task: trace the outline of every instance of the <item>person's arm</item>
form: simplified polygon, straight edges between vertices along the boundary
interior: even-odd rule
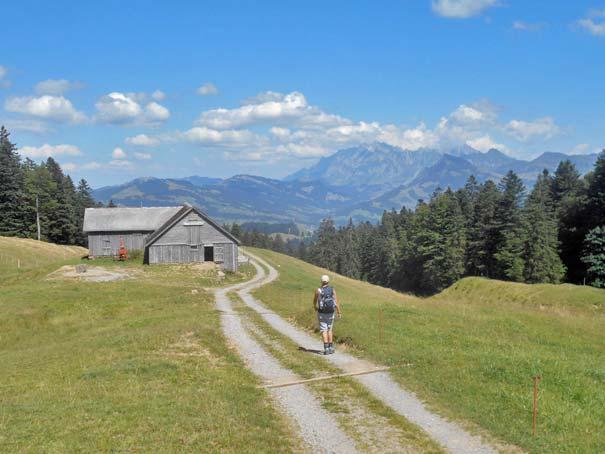
[[[333,290],[334,302],[335,302],[336,310],[338,317],[342,317],[342,314],[340,306],[338,302],[337,293],[336,295],[336,290]]]
[[[313,303],[313,307],[316,312],[318,310],[317,306],[318,296],[318,290],[315,290],[314,294]]]

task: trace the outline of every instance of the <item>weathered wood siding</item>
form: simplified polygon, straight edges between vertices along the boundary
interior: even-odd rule
[[[187,263],[204,261],[204,246],[210,246],[214,247],[214,262],[221,264],[226,270],[237,271],[237,255],[233,255],[237,253],[237,246],[233,241],[207,222],[196,213],[192,212],[182,219],[162,235],[148,248],[148,260],[149,264],[166,263]]]
[[[109,233],[105,232],[93,232],[88,234],[88,241],[89,255],[93,257],[98,256],[110,256],[117,255],[120,247],[120,243],[123,239],[125,246],[129,251],[136,250],[144,250],[146,238],[152,232],[113,232]]]

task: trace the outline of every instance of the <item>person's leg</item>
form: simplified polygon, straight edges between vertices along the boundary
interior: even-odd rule
[[[324,348],[324,354],[329,354],[330,349],[329,348],[328,337],[329,339],[328,330],[328,326],[326,322],[325,317],[323,317],[323,314],[318,314],[319,327],[321,334],[323,342]]]
[[[330,332],[328,331],[324,331],[320,334],[322,334],[322,339],[324,343],[329,343],[331,338]]]
[[[330,325],[330,328],[328,332],[327,331],[328,347],[329,353],[334,353],[333,342],[333,335],[332,330]]]

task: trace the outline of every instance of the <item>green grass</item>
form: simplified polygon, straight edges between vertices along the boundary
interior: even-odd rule
[[[22,274],[43,266],[65,260],[80,258],[88,253],[86,249],[76,246],[62,246],[50,243],[28,239],[5,237],[0,236],[0,283],[13,277],[22,275]]]
[[[545,285],[531,286],[472,278],[464,279],[439,295],[425,300],[329,273],[343,307],[344,317],[335,324],[336,340],[353,346],[355,354],[392,367],[393,376],[443,414],[531,452],[601,452],[605,447],[605,299],[605,291],[586,287],[566,285]],[[277,281],[256,291],[255,295],[272,309],[310,330],[315,329],[315,318],[311,308],[313,291],[324,270],[280,254],[262,250],[253,250],[276,267],[281,275]],[[534,375],[542,376],[539,398],[540,407],[537,438],[531,436],[533,380]]]
[[[118,264],[86,263],[128,268],[140,273],[136,279],[105,283],[47,280],[46,276],[64,263],[47,258],[45,264],[0,283],[0,452],[292,452],[302,449],[288,424],[273,408],[266,392],[258,388],[259,382],[246,368],[235,351],[228,346],[222,334],[212,295],[203,289],[216,281],[190,272],[187,267],[143,267],[134,263]],[[226,275],[222,282],[246,279],[246,274]]]

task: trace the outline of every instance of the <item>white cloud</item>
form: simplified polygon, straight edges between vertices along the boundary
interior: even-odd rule
[[[252,104],[248,104],[232,109],[219,108],[207,111],[202,113],[196,123],[200,125],[215,129],[230,129],[244,126],[296,120],[299,125],[316,126],[336,125],[349,123],[348,121],[336,115],[327,114],[319,109],[308,105],[305,96],[299,92],[292,92],[279,98],[272,96],[272,100]]]
[[[96,121],[102,123],[125,125],[159,126],[170,117],[170,112],[168,109],[154,101],[142,106],[140,102],[147,96],[143,94],[126,94],[118,92],[113,92],[100,98],[96,104],[97,113],[95,117]]]
[[[44,145],[38,147],[32,146],[24,146],[19,149],[19,151],[22,155],[33,158],[43,158],[54,157],[62,155],[80,155],[81,153],[80,149],[74,145],[65,144],[55,145],[44,144]]]
[[[546,24],[542,23],[530,23],[517,20],[519,21],[514,21],[512,26],[514,30],[531,31],[538,31],[544,28]]]
[[[510,151],[505,144],[495,142],[488,134],[474,139],[467,140],[466,143],[471,147],[482,152],[486,152],[493,148],[506,153],[510,153]]]
[[[164,92],[160,90],[155,90],[151,95],[152,99],[157,100],[155,101],[160,101],[164,100],[166,96]]]
[[[450,119],[460,124],[473,124],[492,123],[495,121],[497,113],[495,106],[484,100],[469,106],[464,104],[460,105],[455,111],[450,114]]]
[[[152,155],[148,153],[136,152],[135,151],[134,155],[136,159],[143,160],[148,160],[152,159]]]
[[[160,141],[158,138],[149,136],[145,134],[140,134],[135,136],[126,138],[125,142],[130,145],[149,147],[153,147],[159,145]]]
[[[233,146],[237,147],[242,146],[246,146],[253,143],[259,144],[259,143],[263,142],[263,138],[248,130],[216,130],[205,127],[195,127],[183,133],[183,137],[190,142],[203,145],[226,146]]]
[[[152,122],[163,122],[167,120],[170,116],[170,111],[166,108],[156,102],[150,102],[145,108],[145,117],[146,121]]]
[[[121,148],[117,147],[112,151],[112,157],[117,160],[127,159],[127,154]]]
[[[269,131],[274,136],[280,139],[286,139],[291,136],[291,132],[290,129],[281,127],[271,127]]]
[[[586,17],[579,19],[576,23],[578,26],[594,36],[605,36],[605,8],[603,9],[593,9],[589,11]]]
[[[209,82],[206,82],[196,90],[199,95],[203,96],[214,95],[218,95],[219,91],[217,87],[213,84]]]
[[[584,18],[577,21],[579,26],[591,34],[595,36],[605,36],[605,21],[596,21],[591,18]]]
[[[453,18],[467,18],[479,15],[487,9],[498,5],[498,0],[434,0],[432,3],[432,8],[435,13],[444,17]]]
[[[79,123],[85,121],[86,117],[83,113],[76,110],[70,101],[62,96],[56,96],[44,95],[39,97],[14,97],[10,98],[5,101],[5,109],[10,112],[15,112],[43,118],[59,122]]]
[[[499,107],[484,99],[473,103],[461,104],[449,114],[441,117],[435,126],[431,127],[423,122],[412,125],[387,124],[374,121],[357,121],[329,113],[309,103],[302,93],[296,92],[285,94],[274,92],[265,92],[245,100],[239,107],[213,109],[202,112],[190,130],[160,135],[150,138],[143,135],[127,139],[127,143],[134,144],[185,142],[201,146],[204,151],[221,150],[227,159],[249,161],[317,158],[346,147],[379,141],[413,151],[426,148],[448,151],[466,144],[482,151],[497,148],[505,152],[511,152],[508,143],[513,140],[526,141],[539,138],[548,139],[560,131],[552,118],[546,117],[533,121],[513,120],[507,123],[499,120]]]
[[[65,79],[47,79],[49,80],[42,81],[35,85],[35,89],[36,93],[40,95],[48,95],[61,96],[66,92],[73,89],[79,89],[83,87],[82,83],[76,82],[71,82]]]
[[[505,132],[511,135],[518,140],[522,142],[526,142],[535,138],[539,138],[547,140],[555,136],[560,133],[560,128],[556,124],[553,118],[549,117],[544,117],[533,121],[511,120],[504,128]]]

